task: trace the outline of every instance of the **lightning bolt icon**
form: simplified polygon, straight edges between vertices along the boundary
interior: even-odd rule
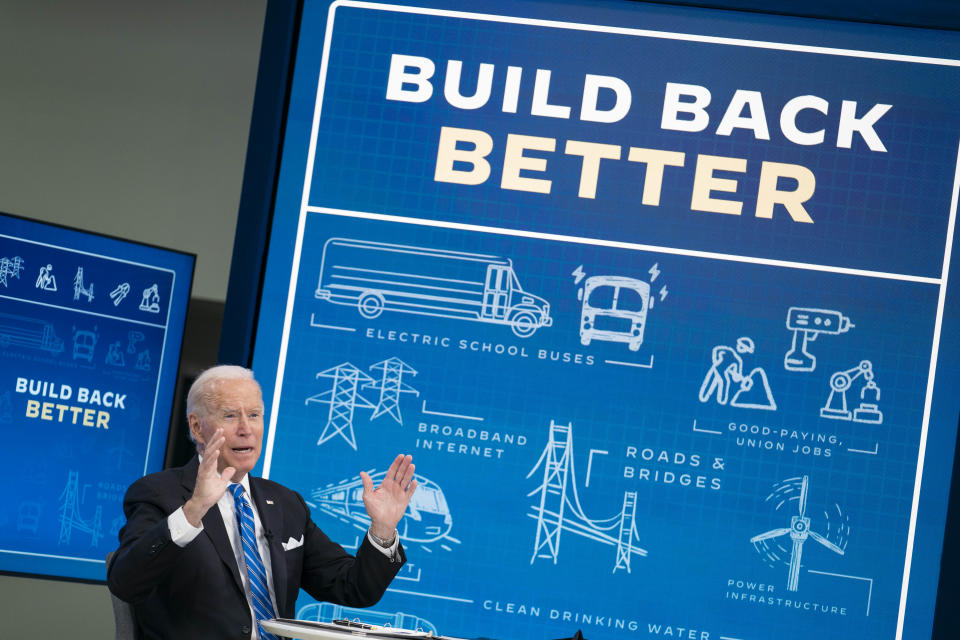
[[[667,297],[668,293],[668,291],[666,285],[665,285],[659,290],[661,302],[662,301]]]
[[[650,281],[651,283],[655,281],[659,275],[660,271],[658,267],[658,263],[656,263],[649,269],[648,273],[651,275]]]
[[[582,265],[579,265],[571,274],[575,279],[575,284],[579,284],[585,276],[585,274],[582,268]]]

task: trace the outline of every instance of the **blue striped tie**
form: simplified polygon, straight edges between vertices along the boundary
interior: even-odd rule
[[[255,535],[255,528],[252,510],[244,495],[244,488],[242,484],[237,483],[229,485],[234,497],[237,522],[239,527],[250,585],[253,608],[256,618],[260,640],[276,640],[275,636],[264,631],[260,624],[261,620],[272,620],[275,616],[267,585],[266,572],[258,548]]]

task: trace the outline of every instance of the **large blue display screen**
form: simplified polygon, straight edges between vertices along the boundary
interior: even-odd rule
[[[302,597],[297,614],[305,618],[356,617],[459,636],[516,639],[568,637],[581,628],[587,638],[681,637],[702,639],[927,638],[931,628],[958,415],[958,311],[953,260],[960,132],[960,43],[954,34],[655,7],[637,3],[527,4],[428,2],[427,6],[307,1],[302,18],[254,359],[268,405],[269,433],[259,472],[302,492],[322,529],[347,546],[356,545],[368,524],[359,497],[359,470],[381,471],[398,452],[413,453],[421,484],[400,530],[410,561],[376,608],[359,612]]]
[[[162,467],[194,261],[194,256],[2,215],[0,217],[0,424],[4,442],[0,458],[5,497],[0,506],[0,570],[94,580],[105,580],[105,554],[114,549],[119,529],[123,525],[122,498],[131,481]]]

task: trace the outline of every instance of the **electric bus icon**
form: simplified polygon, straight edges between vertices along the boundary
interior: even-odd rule
[[[617,342],[626,342],[630,351],[637,351],[642,344],[649,302],[650,284],[644,281],[624,276],[599,275],[587,278],[582,288],[578,290],[578,297],[581,301],[580,340],[582,345],[587,346],[594,340]]]

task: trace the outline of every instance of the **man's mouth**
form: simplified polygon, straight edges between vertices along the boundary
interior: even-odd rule
[[[249,453],[253,451],[253,447],[236,447],[231,449],[233,450],[233,451],[240,454],[244,454]]]

